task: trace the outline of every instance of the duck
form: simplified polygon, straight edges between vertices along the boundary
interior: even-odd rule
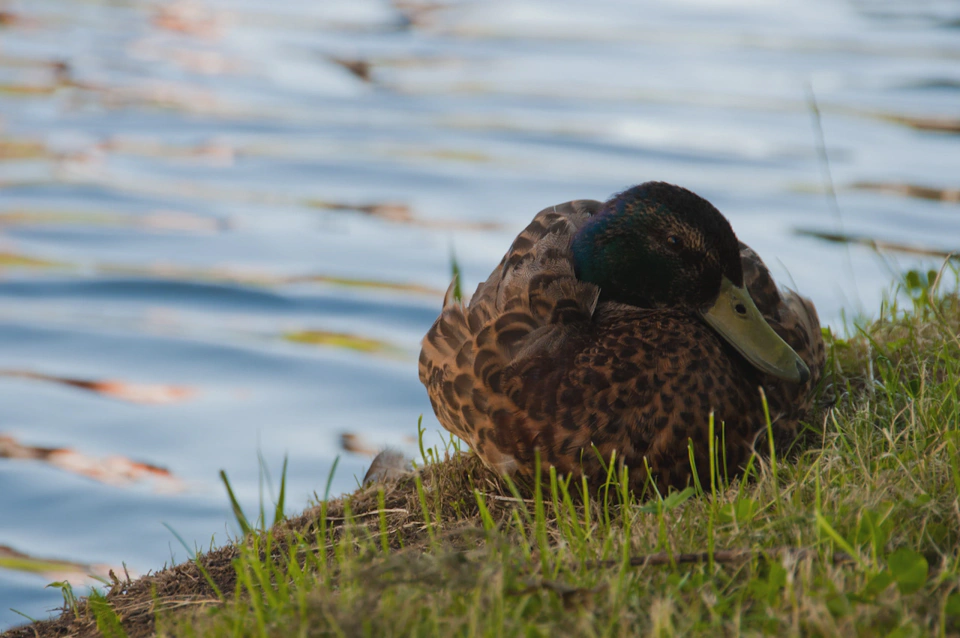
[[[711,446],[717,455],[714,467],[728,478],[744,469],[769,424],[777,447],[794,441],[812,405],[825,362],[825,347],[814,303],[791,290],[780,291],[759,255],[738,239],[727,219],[709,201],[678,185],[646,181],[614,195],[606,201],[576,200],[542,209],[516,238],[499,264],[465,304],[448,289],[440,314],[423,339],[418,372],[441,426],[467,443],[485,465],[501,474],[530,478],[554,468],[562,476],[602,486],[613,461],[617,477],[626,476],[632,491],[684,489],[697,480],[709,486]]]

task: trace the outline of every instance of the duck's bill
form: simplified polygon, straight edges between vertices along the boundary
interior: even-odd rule
[[[703,317],[721,336],[738,350],[750,363],[763,372],[788,381],[803,383],[809,379],[809,369],[797,354],[768,324],[745,288],[734,285],[728,278],[724,277],[719,295],[714,303],[701,311]]]

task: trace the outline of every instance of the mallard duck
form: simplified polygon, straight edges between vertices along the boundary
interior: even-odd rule
[[[586,475],[593,485],[604,482],[610,456],[627,468],[631,490],[640,491],[652,481],[662,491],[690,484],[691,468],[688,441],[692,442],[699,478],[709,480],[709,421],[713,411],[717,444],[726,456],[719,462],[731,474],[746,463],[758,434],[767,430],[761,387],[766,397],[776,441],[793,440],[823,370],[825,354],[818,317],[812,302],[793,292],[780,293],[760,257],[736,237],[728,221],[713,205],[687,189],[662,182],[648,182],[628,189],[605,202],[578,200],[546,208],[519,234],[502,260],[465,306],[448,291],[441,314],[423,339],[418,371],[441,425],[467,443],[486,465],[502,473],[533,476],[537,449],[543,469],[554,466],[561,475]]]

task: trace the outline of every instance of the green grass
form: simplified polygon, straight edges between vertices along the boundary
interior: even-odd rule
[[[552,473],[542,485],[520,486],[490,474],[472,456],[448,450],[425,450],[417,474],[396,482],[363,488],[343,498],[323,502],[299,516],[247,536],[230,549],[231,570],[217,572],[223,600],[192,605],[154,596],[156,631],[165,636],[522,636],[745,635],[944,636],[960,634],[960,300],[956,294],[934,294],[932,274],[906,279],[900,298],[914,300],[905,308],[892,301],[885,303],[880,318],[844,339],[828,334],[829,362],[820,404],[798,446],[787,457],[755,456],[746,475],[728,477],[718,442],[710,483],[640,501],[624,487],[616,462],[610,463],[607,483],[591,489]],[[105,612],[110,593],[96,601],[98,627],[114,636],[130,612],[117,596],[113,615]]]
[[[830,337],[831,371],[824,392],[836,405],[817,414],[806,437],[809,447],[789,459],[757,458],[747,480],[724,481],[722,471],[708,484],[640,504],[621,485],[613,462],[607,483],[594,495],[554,475],[526,497],[462,458],[430,465],[407,486],[367,488],[344,500],[344,518],[321,520],[317,530],[296,532],[290,542],[280,542],[270,533],[247,543],[235,566],[241,575],[232,602],[189,619],[168,614],[160,625],[171,635],[629,635],[642,634],[946,635],[960,631],[960,454],[960,323],[956,296],[932,299],[924,290],[909,312],[887,303],[882,318],[847,341]],[[911,281],[911,290],[929,282]]]

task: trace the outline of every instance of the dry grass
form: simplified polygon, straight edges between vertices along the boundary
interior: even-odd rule
[[[718,470],[715,482],[640,503],[619,486],[615,466],[607,483],[588,492],[557,477],[541,486],[515,487],[484,470],[473,456],[429,450],[419,473],[323,503],[271,528],[187,563],[132,582],[117,581],[103,596],[78,603],[57,619],[10,631],[7,636],[269,635],[273,636],[540,635],[958,635],[960,628],[960,301],[956,294],[932,295],[926,278],[905,291],[916,300],[907,311],[887,303],[880,319],[848,339],[830,338],[830,369],[822,389],[821,405],[800,445],[786,458],[757,457],[747,476],[726,478]]]

